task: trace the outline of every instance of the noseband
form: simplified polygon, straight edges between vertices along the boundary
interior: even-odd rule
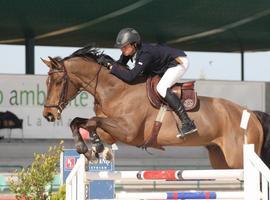
[[[69,102],[71,100],[77,96],[77,94],[81,92],[82,90],[83,89],[78,89],[78,91],[72,98],[68,99],[67,100],[68,84],[68,77],[66,68],[64,64],[64,63],[61,62],[63,69],[51,69],[48,73],[49,76],[54,73],[64,73],[63,82],[63,86],[58,103],[56,104],[45,104],[44,107],[47,108],[56,108],[60,114],[62,111]],[[95,97],[98,80],[98,76],[101,70],[101,66],[102,67],[101,65],[96,74],[86,85],[81,87],[86,90],[89,85],[96,79],[96,81],[94,89],[94,95]],[[74,84],[73,84],[74,86],[76,85]]]

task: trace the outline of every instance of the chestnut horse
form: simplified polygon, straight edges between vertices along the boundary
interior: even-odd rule
[[[71,99],[72,99],[81,91],[86,91],[95,97],[94,110],[97,115],[89,119],[75,118],[71,123],[71,127],[78,152],[84,154],[89,160],[103,150],[103,145],[97,145],[96,148],[89,149],[82,138],[79,132],[79,128],[81,127],[89,131],[93,143],[100,143],[100,139],[108,144],[112,144],[118,141],[134,146],[138,146],[144,143],[150,135],[153,124],[158,113],[158,109],[154,108],[150,103],[147,96],[145,79],[132,84],[127,84],[110,73],[108,69],[98,64],[97,59],[101,54],[97,50],[90,47],[85,47],[80,49],[64,59],[48,57],[51,60],[42,60],[49,68],[47,83],[47,98],[44,107],[43,115],[49,121],[54,121],[60,119],[62,111]],[[165,115],[161,129],[157,138],[157,144],[152,146],[154,148],[160,148],[160,146],[205,146],[209,153],[210,162],[213,168],[243,168],[243,154],[244,130],[240,128],[240,124],[243,107],[225,99],[200,96],[200,110],[188,113],[191,119],[193,119],[198,129],[196,133],[187,136],[183,139],[175,138],[178,131],[175,119],[172,111],[167,111]],[[261,155],[264,135],[262,125],[252,111],[246,132],[247,143],[251,144],[255,144],[255,150],[258,155]]]

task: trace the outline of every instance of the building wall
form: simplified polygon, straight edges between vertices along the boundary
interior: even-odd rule
[[[269,95],[270,90],[269,83],[265,82],[250,82],[230,81],[196,81],[196,88],[198,95],[205,96],[218,97],[227,99],[239,104],[252,110],[258,110],[263,111],[270,112],[269,105],[269,101],[266,100],[270,98]]]

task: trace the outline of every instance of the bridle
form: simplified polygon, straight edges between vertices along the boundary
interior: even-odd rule
[[[62,69],[52,69],[52,67],[48,73],[49,76],[55,73],[64,73],[63,81],[63,85],[58,103],[56,104],[45,104],[44,107],[47,108],[56,108],[58,111],[58,113],[61,113],[62,111],[71,100],[76,97],[78,93],[79,93],[84,89],[85,89],[85,91],[96,78],[96,82],[94,88],[94,96],[95,96],[98,83],[98,76],[100,72],[102,67],[101,65],[96,74],[86,85],[87,86],[82,86],[82,88],[78,89],[77,93],[72,97],[68,99],[67,98],[68,88],[69,84],[67,71],[65,66],[63,62],[59,63],[62,65]],[[70,82],[75,86],[73,87],[77,88],[74,83],[70,80]]]
[[[64,108],[68,103],[68,102],[66,98],[68,89],[68,78],[66,69],[64,65],[63,64],[63,69],[52,69],[52,67],[48,73],[48,77],[49,76],[55,73],[64,73],[63,82],[63,88],[62,88],[59,100],[57,104],[45,104],[44,107],[47,108],[55,108],[59,111],[57,112],[62,112],[62,111]]]

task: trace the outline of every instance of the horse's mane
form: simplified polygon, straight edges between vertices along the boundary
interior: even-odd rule
[[[101,50],[90,45],[89,45],[77,50],[70,55],[62,59],[62,61],[64,61],[71,58],[78,57],[86,59],[94,59],[97,63],[98,58],[100,58],[102,56],[106,57],[106,59],[111,60],[112,63],[116,62],[117,63],[113,58],[108,55],[103,53],[104,52],[100,51]],[[129,84],[134,84],[141,83],[146,81],[146,77],[143,76],[143,77],[138,78],[137,80]],[[56,58],[59,59],[59,57]]]
[[[117,63],[113,58],[108,55],[103,53],[104,52],[100,51],[101,50],[90,45],[89,45],[77,50],[70,55],[62,59],[59,57],[55,57],[54,59],[60,62],[76,57],[79,57],[85,59],[94,59],[97,63],[99,58],[102,56],[106,57],[106,59],[111,60],[112,63],[116,62]],[[134,84],[141,83],[146,81],[146,77],[143,76],[143,77],[138,78],[137,80],[129,84]]]
[[[88,58],[93,59],[97,61],[98,58],[103,55],[106,56],[108,56],[102,52],[97,48],[92,47],[94,46],[88,45],[86,46],[82,48],[77,50],[70,55],[64,58],[63,57],[63,61],[74,57],[79,57],[88,59],[90,59]]]

